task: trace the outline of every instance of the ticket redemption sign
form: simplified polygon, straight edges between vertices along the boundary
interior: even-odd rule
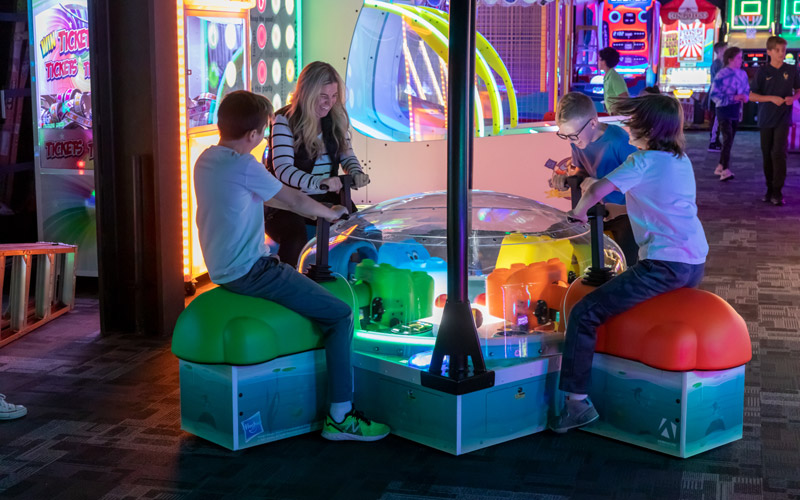
[[[37,211],[39,239],[78,245],[77,274],[87,276],[97,276],[95,200],[94,189],[91,88],[91,70],[89,52],[89,26],[86,0],[29,0],[31,53],[34,57],[33,107],[35,128],[35,147]]]
[[[624,76],[644,74],[647,70],[651,57],[652,46],[658,27],[657,19],[654,18],[658,3],[654,0],[607,0],[603,3],[602,24],[601,31],[603,47],[611,47],[620,52],[620,61],[617,67],[617,71]]]
[[[719,14],[717,7],[705,0],[675,0],[662,6],[660,13],[661,23],[661,54],[659,82],[663,90],[686,89],[694,91],[707,92],[710,85],[710,70],[713,60],[713,46],[716,40]]]

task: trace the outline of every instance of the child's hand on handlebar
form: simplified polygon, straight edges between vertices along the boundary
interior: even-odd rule
[[[320,188],[327,191],[332,192],[336,192],[340,191],[342,187],[342,183],[339,177],[330,177],[325,179],[320,182]]]
[[[339,205],[333,205],[330,209],[330,215],[324,218],[330,222],[332,222],[346,217],[349,213],[348,209],[346,207]]]
[[[368,175],[364,173],[360,172],[356,172],[352,174],[354,189],[358,189],[365,186],[369,184],[370,180]]]

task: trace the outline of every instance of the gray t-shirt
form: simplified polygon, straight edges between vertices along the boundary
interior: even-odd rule
[[[283,186],[268,170],[250,154],[240,154],[229,148],[221,146],[211,146],[200,155],[195,165],[194,180],[197,203],[196,219],[201,249],[211,280],[218,284],[228,283],[247,274],[258,259],[270,254],[265,242],[264,221],[264,202],[276,195]]]
[[[605,177],[625,194],[627,211],[636,242],[639,246],[639,258],[691,264],[700,264],[705,262],[709,247],[700,221],[697,216],[695,177],[691,162],[687,156],[677,157],[672,153],[660,151],[639,151],[630,155],[624,163]]]

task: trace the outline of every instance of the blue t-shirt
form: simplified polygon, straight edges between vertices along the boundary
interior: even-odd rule
[[[647,259],[692,264],[704,264],[708,251],[708,246],[702,225],[697,215],[695,178],[691,162],[687,156],[677,157],[671,153],[660,151],[637,151],[615,170],[606,176],[626,197],[628,214],[635,240],[639,247],[639,260]]]
[[[247,274],[258,259],[270,254],[265,242],[263,203],[277,194],[283,186],[270,172],[250,154],[240,154],[229,148],[221,146],[212,146],[202,153],[195,164],[194,179],[197,202],[196,220],[201,248],[211,281],[218,284],[228,283]]]
[[[638,150],[629,143],[629,134],[621,127],[614,125],[609,125],[603,135],[584,149],[579,149],[573,144],[571,145],[572,151],[572,163],[585,171],[590,176],[596,179],[601,179],[621,165],[629,155]],[[615,191],[603,198],[605,202],[625,205],[625,196],[621,192]]]

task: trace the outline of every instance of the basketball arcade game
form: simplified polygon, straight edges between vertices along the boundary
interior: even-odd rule
[[[238,90],[253,90],[271,99],[276,109],[286,102],[296,77],[300,3],[291,0],[243,0],[177,0],[178,73],[177,84],[179,91],[180,117],[181,183],[183,273],[187,293],[194,294],[195,288],[194,279],[206,272],[195,221],[196,205],[193,182],[193,167],[200,154],[219,140],[216,114],[219,103],[228,93]],[[259,159],[266,145],[266,140],[252,153]]]
[[[91,71],[89,56],[89,26],[86,0],[73,0],[69,2],[54,0],[33,0],[29,3],[30,49],[31,59],[35,73],[32,79],[33,104],[35,179],[37,207],[38,237],[43,241],[52,241],[78,245],[76,265],[76,275],[97,277],[97,251],[94,178],[94,158],[92,134]]]
[[[660,3],[654,0],[604,0],[602,10],[601,38],[603,47],[612,47],[620,52],[620,61],[616,69],[627,81],[631,95],[636,95],[643,87],[655,84],[655,69],[658,63],[659,19],[658,19]]]

